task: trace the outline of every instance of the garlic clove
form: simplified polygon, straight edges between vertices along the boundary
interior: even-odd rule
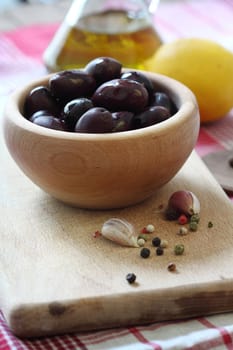
[[[200,204],[199,200],[194,193],[190,191],[181,190],[173,193],[169,199],[168,204],[168,208],[178,213],[184,214],[189,216],[200,213]]]
[[[113,218],[112,218],[108,220],[103,224],[101,232],[104,237],[120,245],[124,246],[139,247],[138,243],[137,242],[137,236],[134,228],[132,224],[131,224],[127,221],[123,219]]]

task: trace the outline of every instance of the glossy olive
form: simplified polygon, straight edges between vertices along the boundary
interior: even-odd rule
[[[85,68],[85,71],[90,74],[94,77],[96,81],[98,86],[103,83],[107,81],[115,79],[120,77],[122,65],[120,62],[113,58],[107,57],[99,57],[95,59],[94,59],[87,64]]]
[[[29,119],[32,115],[34,113],[40,110],[45,110],[55,115],[59,116],[60,112],[60,107],[57,103],[57,102],[51,94],[48,88],[44,86],[38,86],[31,90],[27,96],[26,97],[24,105],[24,113],[25,117]]]
[[[74,99],[81,97],[88,97],[92,95],[96,87],[96,83],[94,78],[89,74],[83,71],[79,70],[67,70],[65,71],[59,72],[55,74],[50,78],[49,83],[49,87],[51,94],[64,103],[64,104]]]
[[[56,117],[49,112],[49,111],[44,110],[40,110],[32,114],[30,118],[28,119],[32,122],[34,122],[35,119],[39,117],[43,116],[47,115],[45,116],[51,115],[49,116]]]
[[[100,107],[95,107],[91,109],[90,109],[82,115],[80,119],[78,121],[75,127],[75,132],[92,133],[105,133],[112,132],[113,126],[114,126],[113,122],[112,115],[109,111],[104,108]]]
[[[113,122],[114,122],[113,132],[117,132],[131,130],[132,128],[132,124],[134,116],[135,115],[131,112],[125,111],[118,111],[120,112],[116,112],[112,113]]]
[[[89,109],[94,107],[92,102],[91,100],[84,97],[83,97],[76,99],[72,100],[65,105],[63,113],[63,118],[67,127],[69,131],[74,131],[75,126],[80,117]]]
[[[145,87],[141,84],[137,82],[132,80],[122,79],[115,79],[105,83],[98,87],[93,96],[92,100],[95,106],[99,106],[107,108],[113,111],[120,111],[124,110],[134,112],[139,112],[143,110],[148,103],[148,93]]]
[[[153,125],[161,122],[171,117],[170,111],[166,108],[162,106],[152,106],[147,108],[143,111],[143,112],[135,116],[134,121],[134,128],[141,128]]]
[[[42,115],[35,118],[34,117],[33,123],[37,125],[42,126],[46,128],[58,130],[63,131],[65,131],[65,128],[63,122],[58,118],[56,118],[50,115]]]
[[[151,106],[162,106],[170,110],[171,112],[171,101],[169,97],[166,93],[162,92],[155,92],[153,95],[153,99],[151,101]]]
[[[149,78],[146,77],[143,73],[136,71],[128,71],[130,72],[126,72],[122,73],[121,78],[122,79],[128,79],[136,81],[144,85],[144,86],[147,90],[150,99],[151,99],[154,93],[154,88],[152,83]]]

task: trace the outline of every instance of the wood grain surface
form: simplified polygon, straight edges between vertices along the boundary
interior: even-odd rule
[[[233,310],[233,229],[232,204],[204,164],[194,152],[176,177],[147,201],[136,206],[114,211],[95,211],[81,210],[67,206],[51,198],[30,182],[20,171],[7,153],[5,146],[1,144],[0,160],[1,164],[0,197],[1,220],[0,225],[0,304],[9,325],[14,333],[21,337],[31,337],[77,331],[129,325],[223,312]],[[153,224],[156,230],[146,244],[151,250],[151,256],[147,259],[140,258],[140,248],[128,248],[119,246],[103,238],[94,238],[93,233],[101,228],[104,221],[112,217],[119,217],[130,221],[138,232],[147,224]],[[201,220],[197,231],[181,237],[177,233],[180,227],[177,223],[166,221],[160,207],[165,206],[171,193],[179,189],[187,189],[192,191],[199,197],[201,204]],[[156,256],[151,240],[155,235],[168,240],[168,245],[163,256]],[[175,256],[173,250],[176,243],[184,244],[186,252],[181,256]],[[137,282],[131,286],[124,278],[128,272],[134,272],[137,276]],[[171,261],[176,263],[177,271],[173,273],[167,270],[167,266]],[[208,221],[213,221],[213,228],[208,228]]]

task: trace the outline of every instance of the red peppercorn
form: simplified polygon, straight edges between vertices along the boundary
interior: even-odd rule
[[[179,216],[178,221],[178,222],[180,225],[184,225],[188,223],[188,219],[186,215],[183,214]]]
[[[98,230],[94,232],[93,237],[96,238],[100,237],[102,234],[102,233]]]
[[[176,271],[176,267],[175,263],[171,262],[167,265],[169,266],[167,267],[169,271],[173,272]]]

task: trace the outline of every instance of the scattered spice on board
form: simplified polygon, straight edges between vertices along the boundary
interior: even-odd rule
[[[184,250],[184,245],[182,244],[179,244],[175,245],[174,251],[175,255],[182,255],[183,254],[185,249]]]
[[[189,220],[187,216],[185,214],[181,214],[178,219],[178,223],[181,225],[183,225],[187,224]]]
[[[143,239],[146,241],[148,240],[148,234],[139,234],[138,237],[138,239],[142,238]]]
[[[161,239],[158,237],[154,237],[152,240],[152,245],[155,247],[159,247],[161,243]]]
[[[137,241],[137,242],[139,246],[139,247],[143,247],[144,246],[146,241],[142,238],[139,238]]]
[[[165,214],[167,220],[171,221],[177,220],[177,223],[181,226],[177,234],[183,236],[187,235],[189,231],[197,231],[200,218],[200,203],[195,194],[190,191],[182,190],[173,193],[169,198],[167,208],[162,204],[157,208]],[[151,250],[145,246],[150,235],[155,232],[155,226],[150,223],[143,227],[138,234],[133,225],[126,220],[117,218],[112,218],[104,222],[101,231],[97,230],[93,236],[96,238],[102,236],[119,244],[125,246],[137,247],[140,248],[140,257],[144,259],[150,258]],[[152,246],[156,248],[154,253],[158,256],[164,255],[164,249],[168,247],[168,241],[156,236],[151,239]],[[185,250],[184,244],[176,244],[174,247],[174,255],[183,255]],[[129,273],[126,275],[126,279],[130,285],[135,282],[137,276],[133,273]],[[167,270],[171,272],[177,271],[176,265],[174,262],[170,262],[167,266]],[[209,220],[208,227],[213,227],[213,223]]]
[[[213,225],[212,221],[209,221],[208,224],[208,228],[212,228],[213,226]]]
[[[147,234],[148,233],[146,227],[143,227],[141,230],[142,235],[143,234]]]
[[[126,276],[126,280],[127,280],[129,284],[133,284],[136,280],[136,275],[133,273],[128,273]]]
[[[98,230],[96,230],[93,235],[94,238],[98,238],[102,236],[102,233]]]
[[[197,231],[198,227],[198,226],[197,222],[192,222],[192,220],[189,224],[189,227],[190,231]]]
[[[162,238],[160,245],[161,248],[167,248],[168,246],[168,241],[163,239]]]
[[[152,233],[156,230],[155,229],[154,225],[150,224],[148,224],[148,225],[142,228],[141,233],[144,234]]]
[[[181,236],[187,235],[189,231],[188,230],[186,227],[181,227],[178,232],[177,234]]]
[[[167,267],[168,271],[173,272],[177,271],[176,270],[176,264],[172,262],[170,262]]]
[[[199,223],[200,219],[200,215],[198,214],[193,214],[190,218],[190,222],[194,222]]]
[[[164,249],[163,248],[159,246],[159,247],[156,248],[156,255],[160,256],[164,254]]]
[[[142,248],[140,252],[140,256],[145,259],[149,257],[150,255],[150,249],[146,248]]]
[[[154,225],[150,224],[149,223],[146,227],[147,232],[149,233],[153,233],[155,230],[155,229]]]

